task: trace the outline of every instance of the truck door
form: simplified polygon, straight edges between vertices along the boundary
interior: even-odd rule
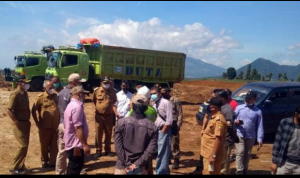
[[[64,54],[61,61],[61,68],[59,76],[62,81],[62,84],[65,85],[67,84],[69,75],[73,73],[79,73],[79,66],[78,55],[68,54]]]
[[[34,57],[30,57],[26,59],[26,66],[24,70],[25,70],[25,76],[30,79],[32,79],[32,77],[39,76],[40,70],[41,70],[39,66],[40,62],[42,62],[38,59],[40,58]]]
[[[278,127],[281,120],[287,117],[288,105],[287,106],[288,90],[286,89],[280,89],[273,91],[268,97],[266,101],[270,102],[270,104],[262,107],[263,119],[265,133],[272,134],[276,133]]]
[[[289,117],[293,117],[295,112],[296,107],[300,104],[300,87],[298,88],[290,88],[289,91],[288,105],[289,107],[288,106],[287,116]]]

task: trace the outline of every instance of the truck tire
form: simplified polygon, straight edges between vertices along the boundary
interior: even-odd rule
[[[44,91],[43,90],[43,83],[44,83],[43,79],[39,78],[35,78],[31,81],[30,86],[30,90],[34,92]]]

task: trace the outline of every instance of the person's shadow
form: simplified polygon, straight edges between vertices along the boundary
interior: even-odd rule
[[[30,169],[29,173],[32,174],[43,174],[55,171],[55,168],[33,168],[31,169]]]

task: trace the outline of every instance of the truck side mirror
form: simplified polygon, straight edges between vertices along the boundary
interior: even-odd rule
[[[15,62],[17,59],[16,55],[14,58]]]
[[[264,107],[271,107],[272,105],[272,101],[270,100],[266,100],[264,103]]]

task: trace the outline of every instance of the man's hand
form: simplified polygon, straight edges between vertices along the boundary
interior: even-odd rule
[[[211,156],[209,159],[209,162],[212,166],[214,164],[215,160],[216,159]]]
[[[239,120],[237,120],[236,119],[235,124],[240,126],[243,125],[243,121]]]
[[[91,155],[90,154],[90,149],[89,145],[84,145],[83,148],[85,156]]]
[[[14,123],[19,130],[21,130],[21,127],[19,121],[14,121]]]
[[[136,168],[137,167],[133,164],[125,168],[125,172],[134,171]]]
[[[274,175],[275,175],[278,168],[277,164],[272,163],[271,167],[271,171],[273,174]]]
[[[262,144],[264,143],[260,142],[258,143],[260,148],[264,145]]]

